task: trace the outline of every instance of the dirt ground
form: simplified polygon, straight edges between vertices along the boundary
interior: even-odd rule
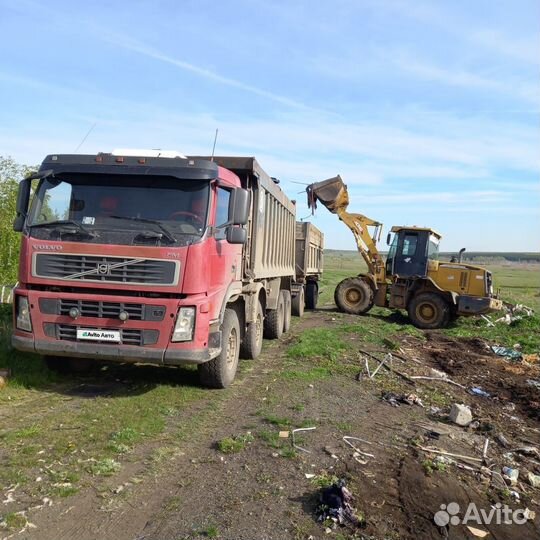
[[[290,336],[266,345],[261,359],[244,364],[242,376],[192,428],[187,438],[156,467],[149,467],[149,457],[158,442],[146,441],[125,458],[121,472],[108,478],[101,478],[71,497],[50,501],[26,512],[31,526],[21,533],[0,533],[5,538],[52,540],[90,539],[153,540],[212,537],[228,539],[272,539],[349,538],[402,539],[477,538],[464,524],[437,527],[433,517],[443,504],[458,503],[462,517],[470,502],[487,512],[498,503],[536,512],[536,517],[523,524],[469,524],[499,540],[540,538],[540,489],[529,486],[527,472],[540,473],[540,457],[524,447],[540,448],[540,389],[526,382],[540,377],[539,366],[510,362],[492,354],[484,340],[457,340],[436,332],[427,332],[424,340],[406,335],[398,336],[399,350],[394,352],[391,368],[406,376],[400,376],[383,367],[372,380],[365,370],[366,357],[355,351],[337,359],[333,376],[322,376],[313,360],[292,360],[286,355],[289,345],[307,328],[332,326],[350,320],[344,315],[337,322],[330,312],[312,312],[294,323]],[[315,480],[334,476],[345,479],[354,497],[353,507],[362,518],[361,526],[345,525],[325,530],[328,524],[317,521],[320,489]],[[465,429],[449,422],[446,417],[452,402],[470,405],[475,423]],[[467,388],[479,387],[491,397],[478,396],[446,381],[406,379],[411,376],[432,376],[431,367],[445,372],[451,380]],[[216,445],[221,439],[248,435],[244,447],[238,453],[223,453]],[[381,397],[388,393],[418,395],[423,404],[393,406]],[[517,486],[507,486],[498,473],[505,464],[521,470]],[[276,433],[302,427],[316,427],[298,434],[298,444],[307,451],[293,449],[291,437],[280,439]],[[431,449],[467,456],[440,465]],[[85,382],[97,394],[101,386],[115,384],[106,377]],[[361,344],[362,349],[382,359],[387,352]],[[37,414],[36,406],[24,405],[18,414]],[[490,439],[485,464],[481,461],[486,438]],[[344,442],[344,435],[360,438],[351,442],[359,452]],[[508,449],[496,441],[500,433],[508,440]],[[376,369],[377,361],[369,359],[370,374]],[[75,407],[78,399],[89,399],[78,394],[69,404]],[[186,414],[197,414],[197,405]]]

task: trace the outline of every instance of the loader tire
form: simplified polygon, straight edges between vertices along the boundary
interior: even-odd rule
[[[445,328],[449,324],[451,317],[451,311],[449,303],[440,295],[436,293],[431,293],[421,293],[411,299],[407,308],[409,317],[416,328],[427,329]]]
[[[313,281],[308,281],[306,284],[306,308],[312,310],[316,309],[318,301],[318,294],[319,296],[318,288],[318,284]]]
[[[369,311],[373,305],[373,291],[370,285],[364,280],[358,277],[351,277],[343,280],[338,284],[335,290],[334,297],[335,303],[340,311],[351,314],[363,314]]]
[[[213,388],[226,388],[233,382],[236,372],[238,364],[240,344],[240,327],[237,314],[234,309],[226,308],[221,328],[222,336],[222,348],[220,354],[213,359],[205,363],[198,365],[198,371],[201,384]]]
[[[248,324],[245,335],[240,348],[240,356],[245,359],[256,359],[260,354],[262,349],[263,339],[264,315],[262,305],[258,301],[256,317],[255,321]]]
[[[282,290],[281,293],[283,295],[284,303],[284,316],[283,329],[283,333],[287,333],[289,331],[291,324],[291,311],[292,307],[291,302],[291,295],[290,291]]]
[[[295,296],[292,299],[292,315],[300,317],[304,315],[305,304],[305,300],[304,287],[302,286]]]
[[[278,304],[276,309],[268,309],[264,323],[264,337],[271,339],[279,339],[283,333],[285,309],[283,296],[280,291],[278,299]]]

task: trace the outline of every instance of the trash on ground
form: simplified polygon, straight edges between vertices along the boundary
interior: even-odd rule
[[[491,394],[490,394],[481,388],[479,387],[473,387],[469,390],[472,395],[476,395],[481,397],[485,397],[487,398],[491,397]]]
[[[528,385],[540,389],[540,380],[532,379],[527,379],[527,381],[526,381]]]
[[[511,486],[512,485],[516,485],[518,480],[519,474],[519,470],[517,469],[504,466],[502,469],[503,476],[504,478],[509,480]]]
[[[278,435],[280,439],[281,438],[288,438],[289,436],[289,431],[280,431]]]
[[[510,348],[499,346],[494,345],[490,348],[496,355],[511,359],[512,360],[519,360],[522,358],[522,354],[520,351]]]
[[[368,441],[357,437],[349,436],[344,436],[342,440],[354,450],[356,454],[368,457],[375,458],[373,454],[361,451],[350,441],[352,440],[357,441],[370,445],[374,444]],[[357,458],[357,456],[353,457]],[[364,464],[366,463],[365,461]]]
[[[540,475],[537,475],[531,472],[529,472],[527,477],[530,484],[532,486],[536,488],[540,488]]]
[[[299,432],[306,431],[311,431],[316,429],[316,427],[308,427],[306,428],[299,428],[292,430],[292,443],[293,447],[297,449],[307,453],[311,453],[311,451],[297,445],[295,441],[295,434]]]
[[[509,442],[503,434],[498,434],[495,438],[498,443],[505,448],[509,448],[510,447],[510,443]]]
[[[389,403],[393,406],[398,407],[402,404],[413,405],[417,405],[424,408],[424,405],[420,398],[415,394],[396,394],[392,392],[384,392],[382,396],[383,401],[387,401]]]
[[[456,424],[461,426],[465,426],[469,425],[472,421],[472,413],[469,407],[463,404],[456,404],[456,403],[452,405],[449,416],[449,420]]]
[[[354,501],[352,494],[347,488],[345,480],[342,479],[328,487],[322,489],[320,496],[320,504],[317,510],[318,517],[318,521],[324,522],[327,520],[331,520],[335,523],[342,525],[349,523],[359,527],[363,520],[357,516],[356,511],[352,505]]]
[[[467,529],[475,536],[481,538],[482,538],[486,537],[489,533],[489,531],[486,531],[470,526],[467,525]]]

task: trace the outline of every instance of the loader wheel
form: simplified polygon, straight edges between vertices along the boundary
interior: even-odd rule
[[[278,304],[277,309],[267,311],[266,317],[264,323],[264,337],[271,339],[279,339],[283,333],[285,311],[284,298],[280,291],[278,299]]]
[[[263,341],[263,333],[264,317],[262,305],[259,301],[257,307],[257,312],[255,321],[248,324],[245,335],[240,348],[240,357],[247,359],[255,359],[260,355]]]
[[[412,298],[407,308],[410,319],[415,326],[422,329],[431,329],[444,328],[450,323],[451,313],[450,307],[447,301],[437,293],[422,293]]]
[[[308,281],[306,284],[306,308],[312,310],[316,308],[318,301],[318,284],[313,281]]]
[[[225,388],[229,386],[234,379],[238,364],[240,344],[240,328],[237,314],[233,309],[227,308],[225,310],[223,322],[221,327],[222,337],[222,349],[219,355],[208,362],[198,365],[198,370],[200,382],[206,386],[214,388]]]
[[[302,286],[296,295],[292,299],[292,314],[295,316],[302,317],[304,313],[305,303],[304,287]]]
[[[369,284],[361,278],[355,277],[343,279],[337,286],[334,295],[334,299],[337,307],[343,312],[353,314],[362,314],[368,312],[373,305],[373,291]]]

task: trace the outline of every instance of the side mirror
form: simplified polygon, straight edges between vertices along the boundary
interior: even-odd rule
[[[31,184],[31,177],[22,180],[19,184],[17,199],[16,204],[16,210],[17,214],[13,224],[13,230],[20,233],[23,229],[24,224],[27,214],[30,194]]]
[[[386,243],[388,245],[390,245],[391,241],[391,233],[389,233],[387,234]]]
[[[236,225],[245,225],[248,221],[250,205],[250,201],[249,192],[242,188],[237,188],[232,191],[229,201],[228,218],[229,223]]]
[[[226,239],[229,244],[245,244],[247,240],[247,233],[246,229],[238,227],[229,226],[226,230]]]

